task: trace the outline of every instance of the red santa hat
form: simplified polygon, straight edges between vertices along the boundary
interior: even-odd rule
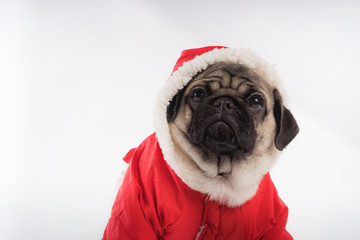
[[[226,48],[228,47],[220,46],[208,46],[206,47],[191,49],[186,50],[182,51],[180,58],[177,61],[173,69],[173,72],[175,72],[178,68],[182,66],[184,62],[187,62],[202,54],[210,51],[214,49],[217,49]]]

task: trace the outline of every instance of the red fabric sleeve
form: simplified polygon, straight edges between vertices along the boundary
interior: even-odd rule
[[[245,234],[243,239],[270,240],[289,240],[293,239],[289,233],[285,230],[288,214],[288,208],[280,198],[268,172],[263,178],[260,184],[257,192],[255,196],[241,207],[243,218],[245,219],[244,224]]]
[[[142,207],[140,206],[139,199],[141,192],[128,189],[123,189],[123,192],[120,188],[119,194],[113,208],[112,215],[108,223],[104,233],[103,240],[113,240],[128,239],[149,240],[158,239],[151,225],[144,215]],[[126,194],[122,193],[126,192]]]
[[[280,240],[293,240],[293,237],[285,230],[288,214],[288,210],[287,208],[283,208],[283,210],[279,216],[276,222],[272,222],[273,226],[269,231],[265,233],[265,235],[260,239],[263,240],[275,240],[273,239]]]
[[[169,182],[169,178],[159,178],[156,172],[162,172],[161,176],[167,175],[163,168],[165,163],[155,137],[152,135],[141,143],[137,148],[131,149],[124,159],[129,165],[125,176],[117,195],[108,224],[104,233],[103,240],[118,240],[122,239],[151,240],[164,236],[164,228],[174,222],[178,215],[177,207],[174,214],[172,209],[168,209],[162,196],[168,192],[164,185]],[[165,199],[176,198],[175,193]]]
[[[148,240],[155,240],[160,233],[156,233],[154,229],[159,229],[159,223],[156,221],[157,217],[152,215],[154,212],[149,201],[145,199],[147,194],[144,192],[141,179],[138,161],[143,150],[143,146],[138,147],[140,148],[131,149],[124,159],[129,165],[128,169],[118,193],[113,206],[111,215],[104,233],[103,240],[125,240],[129,239]]]
[[[277,191],[271,179],[269,174],[267,174],[262,182],[260,186],[260,192],[263,187],[263,198],[267,199],[265,203],[260,204],[268,210],[268,215],[267,226],[268,224],[267,230],[264,235],[259,239],[264,240],[291,240],[293,239],[291,235],[285,229],[287,221],[288,215],[288,208],[278,195]]]

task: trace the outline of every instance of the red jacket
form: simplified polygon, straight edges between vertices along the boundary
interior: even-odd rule
[[[293,239],[285,229],[288,213],[288,209],[279,197],[268,173],[264,176],[260,184],[256,195],[244,204],[238,207],[232,208],[221,206],[216,202],[208,200],[206,195],[191,189],[177,176],[164,159],[155,134],[146,139],[140,146],[131,150],[123,159],[130,164],[115,201],[110,219],[105,230],[103,240],[109,240],[132,239],[136,240],[169,239],[173,240],[202,239],[250,240],[255,239],[270,240]]]

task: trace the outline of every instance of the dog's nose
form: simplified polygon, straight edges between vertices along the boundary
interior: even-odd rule
[[[216,99],[215,99],[212,104],[214,106],[220,110],[228,110],[237,108],[237,106],[233,101],[232,99],[225,97],[221,97]]]

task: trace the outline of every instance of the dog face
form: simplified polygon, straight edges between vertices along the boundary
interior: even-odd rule
[[[226,176],[231,174],[235,163],[264,154],[271,149],[283,150],[297,134],[299,130],[296,122],[290,111],[283,106],[281,97],[277,89],[271,86],[268,81],[245,65],[224,63],[220,62],[210,66],[198,74],[179,92],[174,96],[167,109],[167,118],[171,135],[178,153],[189,156],[200,168],[211,176]]]

